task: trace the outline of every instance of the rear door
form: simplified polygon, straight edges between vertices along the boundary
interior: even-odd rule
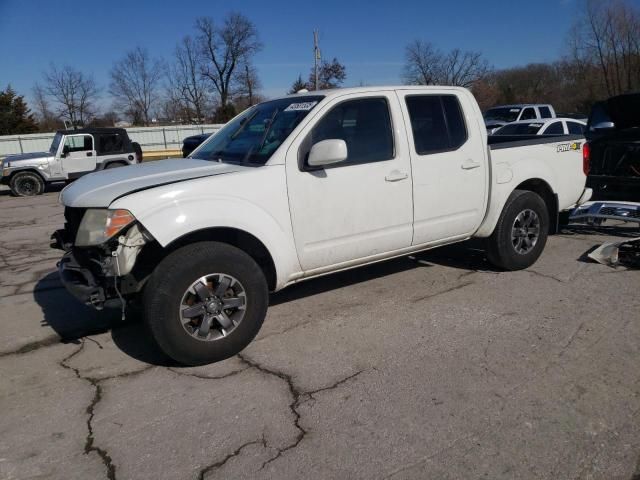
[[[89,134],[79,134],[75,135],[66,135],[63,150],[66,154],[62,160],[62,166],[65,173],[73,176],[82,173],[93,171],[96,167],[96,157],[95,144],[93,136]]]
[[[343,95],[324,105],[313,120],[293,142],[287,153],[286,168],[290,211],[296,247],[302,268],[307,271],[347,262],[357,262],[371,257],[411,246],[413,216],[410,159],[402,124],[402,114],[394,91],[378,91],[364,94]],[[317,170],[309,170],[306,164],[309,151],[314,144],[328,139],[340,139],[345,141],[348,151],[348,160]]]
[[[452,93],[432,94],[416,94],[407,90],[398,92],[408,131],[413,177],[414,223],[413,246],[471,235],[479,227],[485,212],[487,192],[487,144],[478,125],[475,111],[465,112],[457,95]]]

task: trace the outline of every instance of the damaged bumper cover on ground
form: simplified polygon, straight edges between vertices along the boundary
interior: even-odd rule
[[[592,252],[588,254],[588,257],[597,262],[606,265],[614,267],[622,266],[635,269],[640,268],[640,237],[619,242],[604,244]]]

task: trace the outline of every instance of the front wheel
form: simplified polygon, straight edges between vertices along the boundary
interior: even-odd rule
[[[42,178],[37,173],[26,171],[28,172],[18,172],[11,178],[9,186],[12,194],[15,196],[23,197],[28,196],[34,196],[42,194],[45,188],[45,184]]]
[[[534,192],[519,190],[515,190],[508,198],[494,231],[488,240],[487,255],[490,262],[501,269],[512,271],[524,269],[534,264],[541,254],[546,243],[549,229],[549,216],[546,205],[541,197]]]
[[[264,320],[268,304],[268,290],[265,277],[261,269],[251,257],[238,248],[220,242],[199,242],[182,247],[169,255],[158,265],[144,289],[143,298],[144,317],[157,344],[169,357],[185,365],[201,365],[226,359],[238,353],[248,345],[258,332]]]

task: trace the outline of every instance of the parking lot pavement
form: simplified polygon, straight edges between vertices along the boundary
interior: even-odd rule
[[[640,479],[640,317],[640,272],[613,269],[585,261],[585,252],[615,236],[638,234],[637,230],[613,226],[596,231],[577,227],[551,238],[541,260],[526,272],[502,273],[493,272],[473,244],[453,246],[299,284],[272,296],[272,306],[259,337],[240,355],[222,363],[193,369],[175,366],[153,348],[140,320],[121,322],[118,312],[95,312],[75,302],[59,285],[55,272],[56,252],[48,248],[50,233],[64,223],[55,191],[34,199],[13,198],[0,191],[0,478],[66,479],[361,478]]]

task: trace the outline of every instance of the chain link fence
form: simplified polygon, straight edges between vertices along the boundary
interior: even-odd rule
[[[185,137],[206,133],[215,133],[224,125],[218,124],[207,124],[205,125],[184,125],[157,127],[137,127],[125,128],[131,140],[140,144],[143,151],[180,150]],[[16,154],[47,151],[56,132],[46,133],[0,136],[0,156]]]

